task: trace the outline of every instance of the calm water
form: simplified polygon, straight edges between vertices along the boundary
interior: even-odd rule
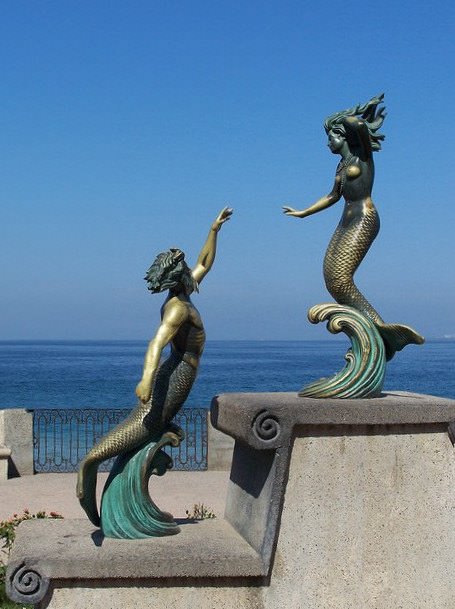
[[[75,341],[41,342],[0,342],[0,408],[23,407],[32,408],[57,407],[128,407],[135,404],[134,389],[141,375],[146,343],[141,341],[113,341],[87,342]],[[187,404],[208,407],[213,395],[226,392],[259,391],[295,391],[312,380],[335,373],[344,365],[343,356],[350,343],[334,339],[325,341],[208,341],[200,368],[200,372]],[[455,341],[430,341],[422,347],[411,346],[397,355],[388,366],[385,389],[407,390],[455,398]]]

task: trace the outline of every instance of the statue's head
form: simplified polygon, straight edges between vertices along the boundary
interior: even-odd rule
[[[155,260],[148,270],[144,278],[147,282],[149,290],[153,293],[157,293],[168,289],[174,291],[183,292],[190,294],[197,289],[197,282],[193,279],[191,271],[184,259],[185,255],[180,249],[172,248],[169,250],[158,254]]]
[[[328,138],[328,146],[332,153],[336,154],[340,154],[343,152],[343,148],[348,148],[348,144],[346,140],[346,133],[344,128],[342,124],[336,125],[336,124],[327,132]]]
[[[369,133],[372,151],[379,151],[381,148],[381,142],[386,137],[378,132],[384,121],[386,115],[385,110],[385,106],[378,107],[383,101],[384,95],[382,94],[371,99],[363,105],[359,104],[353,107],[333,114],[326,118],[324,122],[324,127],[329,139],[329,147],[332,152],[336,153],[340,152],[344,142],[350,145],[346,131],[343,122],[343,118],[356,116],[362,120],[367,128]]]

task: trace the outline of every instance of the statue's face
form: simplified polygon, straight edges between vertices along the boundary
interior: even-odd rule
[[[342,132],[336,129],[331,129],[328,134],[328,147],[330,148],[331,152],[335,154],[340,153],[346,140]]]

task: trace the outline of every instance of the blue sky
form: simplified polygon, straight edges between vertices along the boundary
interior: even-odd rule
[[[450,1],[357,2],[247,1],[192,1],[8,0],[2,3],[0,31],[1,94],[1,220],[2,298],[0,304],[0,336],[4,339],[121,339],[150,337],[156,326],[162,295],[149,296],[142,276],[157,252],[175,245],[194,263],[212,220],[227,202],[236,213],[220,234],[218,259],[194,300],[204,318],[209,339],[328,339],[327,331],[306,322],[306,310],[313,304],[330,300],[321,275],[324,252],[342,212],[342,203],[303,221],[284,217],[280,209],[284,203],[301,209],[331,189],[337,159],[328,151],[322,123],[327,115],[384,91],[388,114],[383,128],[386,138],[382,151],[376,154],[376,179],[373,197],[381,217],[382,230],[357,275],[357,284],[388,322],[408,323],[430,338],[455,333],[454,213],[454,6]]]

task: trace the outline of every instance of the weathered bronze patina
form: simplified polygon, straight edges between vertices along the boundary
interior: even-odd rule
[[[145,277],[149,290],[154,293],[170,290],[161,310],[161,323],[146,352],[142,378],[136,388],[139,404],[126,420],[111,431],[89,452],[80,465],[77,486],[77,495],[84,510],[93,524],[101,527],[106,536],[134,538],[177,533],[178,528],[170,515],[160,511],[148,496],[147,483],[151,473],[162,475],[171,464],[170,459],[160,449],[167,444],[178,445],[184,436],[181,429],[172,424],[172,419],[186,400],[196,376],[205,341],[205,334],[201,318],[190,297],[211,268],[216,255],[217,235],[221,227],[232,215],[232,209],[224,207],[212,225],[193,271],[187,266],[183,252],[178,249],[171,249],[158,255]],[[95,494],[98,464],[114,456],[119,456],[104,489],[100,521]],[[168,344],[171,348],[169,357],[160,363],[162,352]]]
[[[353,277],[379,231],[379,217],[371,197],[374,178],[373,152],[380,150],[384,136],[378,132],[385,118],[385,107],[381,105],[383,101],[383,94],[365,103],[331,115],[325,120],[324,127],[328,136],[328,145],[332,153],[341,155],[341,159],[337,167],[334,184],[330,193],[302,211],[298,211],[288,206],[283,207],[285,215],[303,218],[327,208],[344,198],[345,204],[341,219],[329,244],[324,261],[324,277],[327,289],[338,304],[345,306],[348,317],[352,314],[351,307],[362,314],[371,327],[368,332],[372,342],[376,342],[375,332],[378,332],[384,344],[386,360],[390,360],[395,353],[411,343],[420,344],[424,342],[423,337],[410,327],[402,324],[387,324],[354,284]],[[379,394],[382,383],[376,384],[371,396]],[[361,384],[361,373],[356,374],[355,385]],[[335,394],[323,395],[319,397],[341,397],[335,389]],[[304,388],[300,395],[307,395]],[[366,397],[362,390],[360,397]],[[340,331],[341,327],[330,331]],[[312,322],[319,321],[313,317]]]

